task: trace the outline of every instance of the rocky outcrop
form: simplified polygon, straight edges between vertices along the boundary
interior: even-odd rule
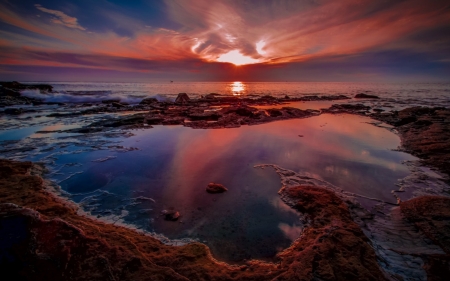
[[[379,99],[379,97],[375,95],[366,94],[362,93],[358,93],[360,94],[356,94],[354,97],[354,98],[359,99]]]
[[[367,238],[356,223],[352,219],[347,206],[342,200],[331,191],[325,188],[317,186],[295,186],[282,188],[279,193],[283,201],[304,215],[306,221],[310,222],[300,237],[291,247],[279,254],[282,260],[281,265],[287,269],[274,280],[386,280],[376,261],[376,256]]]
[[[0,82],[0,85],[5,88],[16,91],[30,89],[35,89],[39,90],[43,92],[52,92],[53,88],[53,86],[46,84],[23,84],[16,81],[11,81],[13,82]]]
[[[190,100],[189,96],[185,93],[179,93],[175,101],[177,103],[185,103],[190,101]]]
[[[425,260],[427,261],[424,268],[427,272],[428,280],[446,280],[450,274],[450,197],[432,196],[423,196],[406,201],[401,203],[400,206],[402,212],[409,221],[413,223],[419,229],[430,239],[444,250],[447,255],[440,255],[426,256]]]
[[[141,105],[145,105],[158,103],[158,100],[155,98],[147,98],[143,99],[140,103]]]
[[[448,175],[450,175],[450,141],[450,109],[435,107],[437,108],[419,107],[412,107],[396,112],[392,112],[389,114],[380,113],[372,115],[372,117],[392,125],[398,130],[402,143],[402,149],[420,158],[422,162],[426,165],[437,168]]]
[[[450,197],[434,196],[423,196],[406,201],[401,203],[400,206],[402,212],[408,220],[412,222],[420,229],[424,232],[424,234],[438,245],[448,254],[450,254]]]

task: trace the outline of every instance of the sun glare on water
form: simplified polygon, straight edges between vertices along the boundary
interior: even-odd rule
[[[242,94],[245,90],[245,84],[237,81],[230,84],[231,90],[233,94],[233,95],[237,96]]]
[[[241,65],[258,63],[260,61],[244,55],[237,50],[233,50],[218,57],[217,60],[219,62],[226,62],[231,63],[237,66]]]

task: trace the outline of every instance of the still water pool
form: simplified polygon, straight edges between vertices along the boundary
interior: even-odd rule
[[[301,233],[302,225],[299,215],[282,202],[277,193],[280,188],[280,180],[274,170],[253,168],[259,164],[273,164],[298,172],[306,172],[313,176],[327,181],[347,191],[392,203],[397,202],[391,193],[399,179],[409,174],[408,168],[402,164],[402,160],[414,160],[413,156],[393,150],[400,145],[399,137],[387,129],[368,124],[372,119],[351,115],[324,115],[311,118],[276,122],[255,126],[247,126],[231,129],[197,130],[180,126],[156,126],[152,129],[132,131],[133,136],[121,140],[120,146],[136,148],[126,153],[103,150],[58,156],[57,163],[78,163],[83,165],[72,165],[69,170],[81,172],[60,183],[62,189],[72,194],[71,198],[95,216],[121,220],[144,230],[162,234],[171,239],[191,238],[207,244],[216,258],[231,262],[240,262],[249,258],[270,259],[279,251],[289,246]],[[204,190],[209,182],[221,183],[229,189],[221,194],[209,194]],[[173,209],[182,213],[178,222],[164,221],[161,210]]]

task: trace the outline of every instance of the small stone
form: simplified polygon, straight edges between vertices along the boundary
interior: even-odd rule
[[[164,219],[168,221],[177,221],[181,215],[180,214],[178,211],[170,210],[164,210],[160,212],[164,215]]]
[[[221,184],[213,183],[209,183],[206,189],[207,192],[210,193],[222,193],[228,190],[228,189]]]

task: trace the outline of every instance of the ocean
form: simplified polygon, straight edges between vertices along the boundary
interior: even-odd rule
[[[51,84],[54,88],[53,93],[43,94],[36,90],[30,90],[22,92],[25,96],[42,98],[49,102],[71,102],[75,103],[98,102],[105,99],[119,99],[123,102],[134,104],[139,103],[143,98],[154,97],[160,100],[174,100],[179,93],[186,93],[191,97],[195,98],[212,93],[223,95],[248,96],[252,97],[268,95],[276,97],[297,97],[311,95],[333,95],[342,94],[351,97],[359,93],[366,93],[376,95],[384,99],[386,103],[398,106],[403,104],[410,105],[441,106],[450,106],[450,83],[383,83],[317,82],[190,82],[176,82],[170,83],[102,83],[80,82],[28,82],[32,83],[42,83]]]

